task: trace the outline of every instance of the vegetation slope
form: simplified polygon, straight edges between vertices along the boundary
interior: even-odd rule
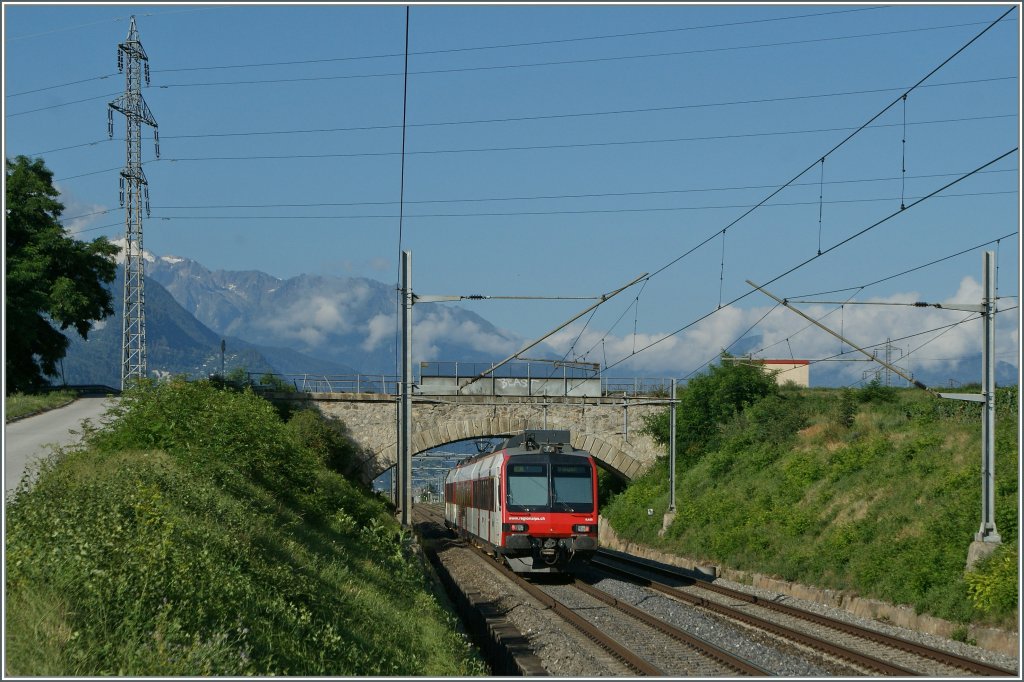
[[[352,450],[339,430],[308,410],[283,417],[267,402],[248,391],[223,390],[205,381],[193,383],[178,380],[126,391],[106,428],[87,428],[83,445],[45,462],[33,487],[23,482],[6,507],[6,674],[21,676],[145,675],[462,676],[486,673],[431,590],[426,573],[384,502],[337,473],[351,467]]]
[[[678,555],[816,586],[854,591],[862,596],[915,606],[915,610],[958,622],[1016,627],[1018,600],[1018,387],[999,388],[997,402],[996,453],[996,526],[1004,542],[998,551],[965,576],[967,550],[980,526],[980,407],[975,403],[943,400],[918,389],[894,389],[875,382],[857,390],[777,388],[754,367],[725,362],[693,381],[678,396],[676,518],[662,535],[662,518],[668,507],[667,456],[601,510],[619,535]],[[648,432],[666,443],[669,417],[665,414],[647,421]]]

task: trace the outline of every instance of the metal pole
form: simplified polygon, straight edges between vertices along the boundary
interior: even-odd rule
[[[676,379],[673,378],[670,383],[670,411],[669,436],[669,512],[675,512],[676,508],[675,501],[675,475],[676,453]]]
[[[404,358],[402,376],[402,412],[400,464],[403,472],[403,486],[400,492],[402,498],[401,511],[401,522],[403,526],[411,526],[412,492],[411,404],[412,392],[412,318],[413,296],[411,285],[411,251],[402,251],[402,264],[403,280],[402,284],[403,306],[402,326],[403,330],[403,354]]]
[[[983,255],[984,317],[982,394],[984,398],[984,411],[982,425],[982,518],[980,528],[974,540],[999,544],[1001,539],[996,529],[995,516],[995,317],[996,310],[995,271],[995,261],[994,252],[986,251]]]
[[[624,425],[624,429],[623,433],[624,437],[624,441],[628,443],[629,430],[628,409],[628,399],[627,394],[624,390],[623,395],[623,403]]]
[[[402,417],[403,413],[402,392],[401,382],[396,382],[396,397],[395,401],[396,407],[396,461],[391,476],[391,482],[392,500],[395,505],[396,511],[401,509],[401,496],[399,491],[402,490],[401,483],[401,470],[400,461],[404,450],[402,440]]]

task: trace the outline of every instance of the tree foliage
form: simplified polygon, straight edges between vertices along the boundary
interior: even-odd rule
[[[115,279],[116,267],[113,257],[119,250],[103,236],[86,243],[70,236],[59,221],[64,206],[57,199],[59,192],[53,187],[53,174],[41,160],[18,156],[14,162],[6,158],[5,228],[6,266],[5,286],[6,392],[31,390],[45,384],[45,376],[56,376],[58,361],[65,356],[69,341],[62,331],[72,327],[85,339],[93,321],[102,319],[113,313],[111,294],[105,286]]]
[[[690,461],[698,459],[702,453],[713,448],[718,441],[723,426],[735,416],[767,396],[778,394],[778,387],[773,376],[759,364],[731,361],[733,357],[723,351],[720,364],[711,366],[708,372],[694,378],[679,392],[676,413],[677,454]],[[668,443],[668,410],[646,420],[645,429],[657,442]]]

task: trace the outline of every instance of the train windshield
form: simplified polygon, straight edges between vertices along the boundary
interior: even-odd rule
[[[593,495],[591,469],[587,464],[554,464],[552,474],[552,501],[553,511],[561,511],[589,513],[593,512]]]
[[[508,498],[507,507],[509,511],[549,511],[548,478],[548,465],[543,463],[514,463],[509,465],[507,469],[508,479]]]

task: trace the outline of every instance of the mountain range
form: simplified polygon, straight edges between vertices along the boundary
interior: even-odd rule
[[[396,374],[398,296],[395,287],[372,279],[302,275],[283,280],[259,271],[211,271],[194,260],[145,253],[148,368],[151,375],[202,377],[221,372],[221,342],[227,346],[223,358],[225,372],[241,367],[254,374],[391,375]],[[437,304],[416,308],[413,359],[491,363],[517,350],[525,339],[497,328],[479,315],[455,305]],[[120,386],[123,281],[120,267],[111,286],[114,315],[95,324],[86,341],[69,332],[70,346],[58,382]],[[915,378],[929,386],[946,387],[952,384],[979,382],[981,373],[980,353],[927,372],[914,368]],[[838,363],[815,363],[811,372],[811,386],[844,386],[851,382]],[[1010,363],[997,362],[997,385],[1017,384],[1018,369]],[[734,344],[729,351],[738,356],[763,345],[756,332]],[[645,376],[671,376],[678,373],[667,367],[662,373],[646,371]],[[535,357],[556,357],[539,347],[530,353]],[[624,367],[615,376],[631,376]],[[904,385],[895,376],[893,385]]]
[[[211,271],[195,261],[171,256],[158,257],[146,252],[145,271],[147,357],[150,374],[160,376],[183,374],[193,378],[221,371],[221,341],[225,342],[224,371],[242,367],[253,373],[349,375],[362,374],[395,375],[397,293],[393,286],[369,279],[304,275],[282,280],[260,271]],[[414,356],[489,363],[512,352],[521,339],[498,329],[477,314],[454,306],[432,305],[415,312]],[[86,341],[70,333],[71,342],[60,379],[67,383],[119,385],[122,332],[123,271],[119,266],[116,280],[110,286],[115,314],[95,324]]]

